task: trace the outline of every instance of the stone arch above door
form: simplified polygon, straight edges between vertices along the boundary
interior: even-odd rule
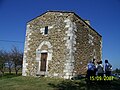
[[[48,41],[43,41],[38,47],[36,50],[36,60],[39,61],[40,59],[39,60],[40,56],[39,55],[40,53],[45,51],[48,52],[48,59],[46,60],[51,60],[52,58],[52,52],[53,52],[51,43]],[[41,47],[44,47],[44,45],[48,47],[47,50],[45,47],[45,49]],[[37,59],[37,57],[38,57],[38,58]]]

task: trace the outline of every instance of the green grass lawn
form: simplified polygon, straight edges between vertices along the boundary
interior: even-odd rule
[[[0,77],[0,90],[120,90],[120,80],[114,80],[109,83],[110,82],[102,82],[104,83],[98,82],[86,83],[85,79],[79,80],[67,80],[52,78],[50,78],[46,77],[48,78],[43,77],[39,78],[40,77],[26,77],[20,76],[20,74],[16,76],[17,75],[12,74],[12,75],[7,74],[5,75]]]

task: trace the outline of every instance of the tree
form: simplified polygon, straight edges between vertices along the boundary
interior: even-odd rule
[[[6,62],[6,66],[4,67],[7,67],[9,72],[9,74],[11,74],[13,65],[13,61],[11,60],[10,55],[11,55],[10,52],[7,52],[6,55],[6,59],[7,57]]]
[[[117,73],[120,73],[120,69],[117,68],[111,72],[114,74]]]
[[[116,68],[115,72],[116,70],[116,73],[120,73],[120,69]]]
[[[6,52],[2,50],[0,50],[0,71],[3,75],[4,73],[5,64],[6,58]]]
[[[14,68],[17,75],[18,73],[18,72],[22,67],[23,55],[24,54],[20,51],[14,46],[11,50],[10,55],[10,57],[13,63],[14,63]]]

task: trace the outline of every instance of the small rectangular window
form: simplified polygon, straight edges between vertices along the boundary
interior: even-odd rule
[[[70,40],[70,35],[68,39]]]
[[[48,34],[48,26],[45,26],[45,29],[44,34]]]

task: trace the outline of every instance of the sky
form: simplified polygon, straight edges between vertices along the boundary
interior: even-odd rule
[[[81,17],[81,18],[90,20],[91,25],[98,33],[102,35],[102,60],[108,59],[111,64],[112,64],[113,68],[113,69],[118,68],[120,68],[120,0],[0,0],[0,49],[9,50],[14,46],[18,47],[21,51],[24,51],[24,45],[26,29],[26,22],[40,15],[48,10],[55,10],[68,11],[72,11],[74,12]],[[10,42],[13,41],[15,42]]]

